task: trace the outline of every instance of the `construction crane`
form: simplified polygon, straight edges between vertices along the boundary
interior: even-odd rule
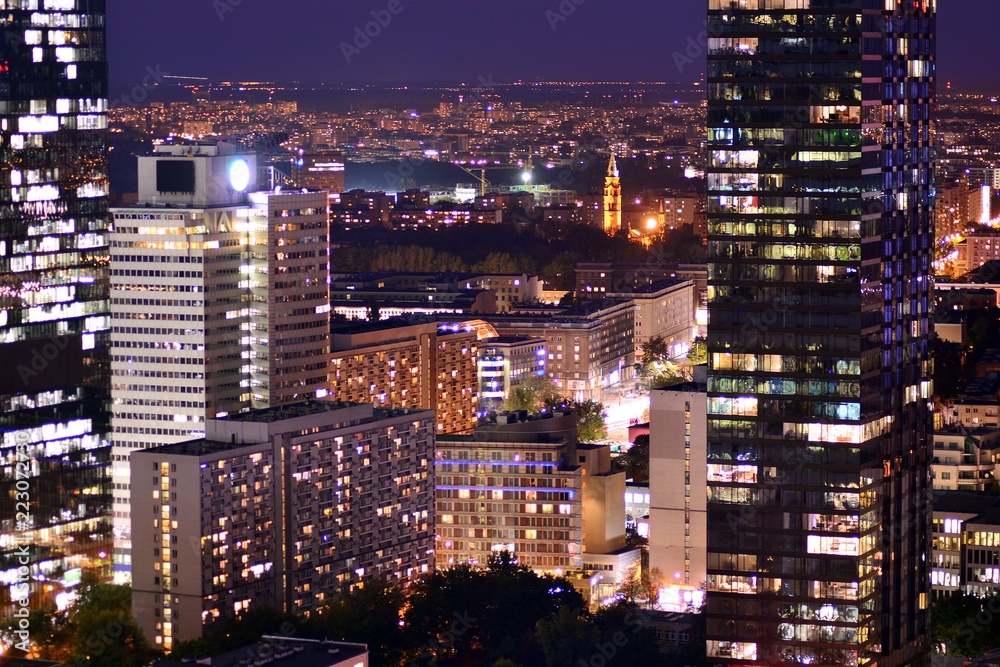
[[[487,186],[489,183],[486,177],[486,168],[476,170],[480,172],[479,176],[475,172],[460,165],[455,165],[463,171],[476,179],[480,186],[480,196],[485,196]]]
[[[486,177],[486,173],[487,169],[494,170],[523,170],[528,179],[524,182],[530,181],[530,176],[533,165],[529,162],[523,166],[513,165],[493,165],[486,167],[474,169],[470,169],[458,164],[454,165],[474,178],[479,185],[480,189],[480,196],[485,196],[487,188],[491,184]]]

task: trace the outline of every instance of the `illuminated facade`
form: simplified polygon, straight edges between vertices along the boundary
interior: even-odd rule
[[[332,197],[335,193],[343,193],[345,189],[345,162],[343,154],[337,151],[301,151],[295,162],[294,179],[298,186],[314,190],[327,190]]]
[[[517,336],[545,339],[548,354],[546,368],[549,375],[568,397],[581,401],[592,399],[599,400],[604,388],[622,384],[634,376],[634,360],[635,306],[630,299],[609,298],[586,302],[563,311],[558,316],[538,315],[500,315],[487,318],[501,336]]]
[[[499,337],[481,341],[478,360],[480,401],[480,406],[483,411],[499,410],[512,389],[528,378],[546,375],[547,353],[545,340],[538,338],[516,337]]]
[[[158,147],[153,155],[139,157],[139,201],[136,207],[114,209],[111,282],[112,346],[111,364],[113,405],[114,567],[116,582],[127,582],[130,566],[129,455],[133,450],[204,436],[205,419],[250,407],[249,391],[241,385],[244,363],[238,341],[242,335],[243,292],[240,284],[248,213],[244,195],[229,184],[228,167],[237,161],[247,161],[253,175],[253,156],[241,156],[222,143]]]
[[[129,455],[132,451],[203,436],[206,419],[250,409],[304,400],[325,386],[328,349],[328,233],[326,192],[252,192],[256,171],[253,156],[236,154],[233,146],[214,142],[158,146],[152,155],[139,157],[139,202],[135,207],[113,209],[115,227],[112,236],[112,323],[114,534],[115,581],[128,582],[130,567]]]
[[[435,419],[430,411],[391,410],[320,400],[233,415],[206,423],[206,438],[136,452],[131,458],[136,559],[133,574],[133,613],[148,640],[169,651],[179,641],[195,639],[216,620],[262,606],[293,614],[307,612],[371,579],[407,583],[433,568],[434,522],[432,463]]]
[[[936,598],[947,596],[957,591],[982,596],[996,593],[1000,587],[1000,527],[1000,498],[994,495],[977,492],[943,492],[935,495],[933,506],[931,572],[932,595]]]
[[[435,458],[437,557],[440,567],[463,563],[485,566],[491,554],[504,550],[516,553],[520,564],[541,572],[580,570],[583,565],[583,495],[584,467],[577,463],[575,418],[560,415],[549,419],[518,423],[515,416],[508,425],[506,415],[500,415],[501,424],[477,429],[475,435],[438,437]],[[622,532],[624,528],[624,483],[622,479]]]
[[[108,576],[111,548],[110,418],[107,157],[107,66],[105,52],[105,12],[103,0],[47,2],[0,1],[3,44],[0,48],[0,331],[0,464],[5,492],[0,497],[0,619],[9,618],[14,584],[26,584],[30,606],[66,605],[64,589],[77,584],[84,569]],[[27,576],[18,574],[18,566],[27,566]]]
[[[618,169],[616,163],[615,156],[612,152],[605,181],[603,196],[604,230],[609,236],[613,236],[622,230],[622,191]]]
[[[250,294],[250,345],[252,406],[256,408],[291,403],[315,396],[326,385],[329,344],[329,316],[330,308],[328,195],[327,191],[297,191],[251,192],[249,261],[246,268]]]
[[[934,103],[935,0],[710,0],[708,73],[709,211],[708,549],[707,648],[710,662],[731,665],[894,666],[924,664],[929,645],[929,532],[931,363],[928,343],[933,222],[932,111]]]
[[[386,320],[379,322],[351,324],[333,330],[327,390],[330,397],[345,401],[372,403],[382,406],[435,410],[438,434],[470,433],[476,425],[479,399],[477,374],[478,334],[471,325],[449,325],[432,322],[411,323],[405,320]]]
[[[649,435],[649,565],[663,571],[666,580],[660,595],[660,606],[669,611],[687,611],[697,606],[702,596],[700,589],[706,578],[706,477],[698,473],[706,468],[706,390],[707,370],[705,366],[696,366],[693,381],[651,391]]]

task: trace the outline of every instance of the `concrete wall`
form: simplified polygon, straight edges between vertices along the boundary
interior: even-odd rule
[[[705,390],[690,384],[651,392],[650,455],[650,537],[649,544],[650,566],[662,570],[670,584],[698,586],[706,579],[707,532],[706,527],[706,452],[707,400]],[[690,558],[689,567],[685,566],[685,555]]]

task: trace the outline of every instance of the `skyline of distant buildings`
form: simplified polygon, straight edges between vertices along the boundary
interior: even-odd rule
[[[830,2],[710,0],[709,17],[728,27],[709,41],[705,103],[588,98],[554,104],[512,99],[484,84],[475,94],[431,87],[436,104],[365,105],[334,111],[279,99],[216,100],[200,89],[186,102],[108,107],[103,11],[11,9],[13,33],[0,118],[5,157],[0,261],[0,457],[12,490],[0,497],[0,619],[29,595],[32,608],[66,607],[85,572],[132,587],[135,618],[157,649],[200,637],[225,617],[264,607],[305,614],[378,578],[405,585],[438,567],[483,563],[504,550],[537,572],[566,576],[593,607],[613,601],[629,577],[663,575],[649,604],[685,615],[704,606],[708,659],[732,667],[783,663],[835,667],[919,665],[928,654],[931,601],[953,590],[980,597],[1000,591],[1000,513],[988,494],[1000,488],[1000,355],[976,320],[1000,299],[1000,108],[996,99],[951,95],[935,136],[935,3]],[[529,231],[556,248],[579,224],[637,251],[604,261],[571,260],[551,285],[533,261],[462,263],[462,271],[345,270],[330,259],[339,246],[404,233],[432,235],[467,224]],[[570,408],[506,411],[506,402],[528,379],[549,379],[566,400],[604,402],[616,432],[649,432],[649,484],[629,483],[608,443],[579,442]],[[667,387],[644,387],[643,353],[655,338],[686,374]],[[958,354],[964,369],[943,398],[934,384],[934,337],[939,350]],[[661,256],[660,242],[689,234],[708,252]],[[122,148],[137,158],[115,162],[129,177],[109,176],[108,153]],[[647,567],[626,526],[649,538]],[[705,341],[708,364],[689,363],[688,354]],[[633,395],[650,393],[648,425]]]

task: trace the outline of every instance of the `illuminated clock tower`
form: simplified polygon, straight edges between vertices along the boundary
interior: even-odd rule
[[[610,237],[622,230],[622,191],[615,156],[612,152],[605,181],[603,210],[604,214],[604,230]]]

